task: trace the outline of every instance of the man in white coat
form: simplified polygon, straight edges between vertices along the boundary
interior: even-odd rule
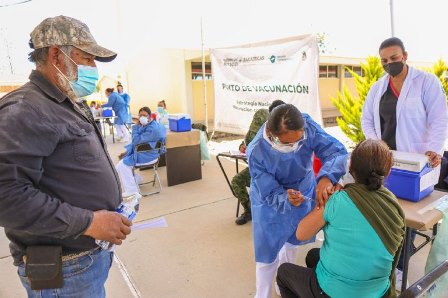
[[[393,37],[382,42],[379,49],[379,53],[383,67],[387,74],[378,80],[371,88],[368,94],[362,111],[361,122],[363,133],[367,139],[380,139],[386,142],[392,150],[426,154],[432,167],[436,167],[440,165],[447,133],[447,121],[448,123],[446,96],[439,80],[435,75],[421,71],[407,65],[406,62],[408,55],[401,40]],[[397,288],[401,284],[399,276],[401,272],[397,272]],[[396,268],[402,270],[402,259]]]

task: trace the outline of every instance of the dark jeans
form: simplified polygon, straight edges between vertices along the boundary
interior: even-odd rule
[[[318,283],[315,269],[319,260],[319,248],[313,248],[307,253],[306,260],[307,268],[289,263],[285,263],[280,266],[277,273],[277,283],[280,289],[281,295],[282,298],[312,298],[317,297],[321,298],[330,297],[323,292]]]

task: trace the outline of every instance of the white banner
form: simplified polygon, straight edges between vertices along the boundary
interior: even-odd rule
[[[215,111],[214,120],[215,130],[238,134],[246,134],[254,113],[259,109],[268,108],[272,101],[279,99],[295,105],[302,112],[308,113],[318,123],[322,123],[318,92],[318,49],[316,37],[312,34],[297,37],[254,44],[238,47],[211,50],[211,57],[214,85]]]

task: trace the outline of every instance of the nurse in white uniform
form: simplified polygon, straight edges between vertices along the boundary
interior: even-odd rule
[[[373,85],[368,94],[362,111],[361,122],[363,133],[367,139],[382,139],[393,150],[426,154],[432,167],[436,167],[440,165],[447,133],[447,109],[446,96],[439,80],[435,75],[411,67],[406,64],[408,55],[401,40],[395,37],[384,40],[379,48],[379,55],[386,74]],[[403,251],[398,264],[396,288],[401,290],[401,279],[403,264]],[[415,233],[412,233],[412,242],[415,238]]]
[[[431,164],[434,168],[440,164],[445,142],[447,135],[447,111],[446,96],[439,80],[435,75],[411,67],[406,64],[408,55],[401,40],[395,37],[384,40],[379,49],[380,58],[386,74],[373,85],[368,94],[362,111],[361,122],[363,133],[367,139],[380,139],[386,142],[392,150],[420,153],[428,155]]]

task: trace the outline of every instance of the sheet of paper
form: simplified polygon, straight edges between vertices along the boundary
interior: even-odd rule
[[[436,209],[444,209],[445,204],[448,204],[446,203],[448,200],[448,195],[444,195],[444,196],[428,205],[422,208],[417,211],[418,214],[423,214],[431,210]],[[440,208],[439,206],[440,204]]]
[[[160,217],[160,218],[139,222],[133,225],[132,228],[133,231],[147,229],[157,228],[161,228],[168,227],[165,217]]]
[[[420,182],[420,191],[424,190],[429,187],[437,184],[440,173],[440,166],[438,166],[431,171],[421,177]]]
[[[237,156],[245,156],[245,153],[243,153],[237,150],[231,150],[230,149],[229,154]]]

